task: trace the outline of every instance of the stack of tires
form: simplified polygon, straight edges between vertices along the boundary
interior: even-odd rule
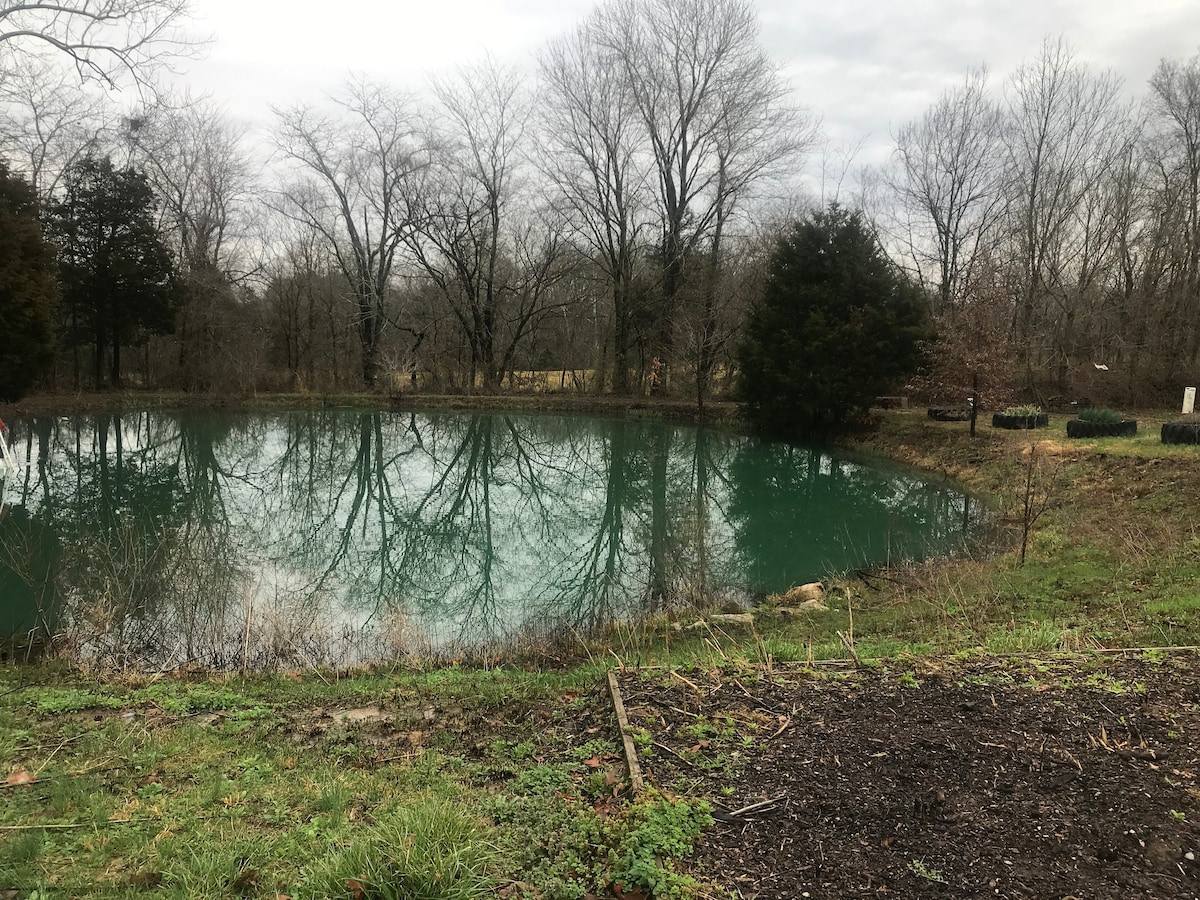
[[[1163,425],[1161,431],[1161,441],[1165,444],[1200,444],[1200,421],[1188,421],[1184,422],[1170,422]]]
[[[1047,427],[1049,423],[1049,416],[1045,413],[1029,415],[1013,415],[1005,413],[994,413],[992,420],[992,427],[1012,430],[1021,429],[1031,429]]]
[[[1132,419],[1126,419],[1116,422],[1104,422],[1086,421],[1079,419],[1072,419],[1067,422],[1066,429],[1068,437],[1073,438],[1121,437],[1137,435],[1137,421]]]

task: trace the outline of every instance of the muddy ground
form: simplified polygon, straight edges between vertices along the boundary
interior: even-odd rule
[[[715,820],[684,867],[712,888],[706,896],[753,898],[1160,898],[1200,898],[1200,653],[1147,654],[894,662],[881,666],[672,672],[661,668],[619,670],[617,676],[638,758],[650,789],[712,802]],[[547,698],[546,692],[453,693],[434,685],[378,693],[364,707],[291,705],[263,739],[288,741],[345,765],[385,770],[435,749],[467,762],[464,772],[483,790],[500,789],[536,763],[563,764],[576,775],[572,797],[610,813],[628,795],[615,710],[604,684]],[[229,711],[181,716],[153,704],[132,710],[106,707],[55,717],[53,727],[83,728],[117,716],[146,733],[186,722],[208,728],[234,727]],[[539,898],[538,888],[514,882],[502,886],[501,896]],[[608,897],[641,897],[610,884]],[[119,766],[111,792],[128,790]]]
[[[1200,751],[1200,657],[1184,655],[1149,659],[1102,658],[1090,663],[1027,660],[961,667],[932,664],[914,673],[823,671],[706,679],[653,672],[621,674],[620,682],[633,729],[643,728],[641,761],[649,781],[671,791],[708,797],[722,806],[695,859],[696,870],[743,897],[1016,897],[1065,898],[1200,897],[1200,807],[1196,776]]]

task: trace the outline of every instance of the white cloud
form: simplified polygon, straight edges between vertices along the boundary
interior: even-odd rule
[[[862,162],[885,156],[889,132],[922,112],[945,88],[960,82],[968,68],[987,63],[998,83],[1022,61],[1034,58],[1045,36],[1064,35],[1084,61],[1122,73],[1131,92],[1139,95],[1160,57],[1190,58],[1200,40],[1200,4],[1190,0],[1141,0],[1136,5],[1115,0],[901,0],[758,0],[764,44],[792,81],[799,101],[824,119],[831,140],[844,145],[868,138]],[[574,26],[594,7],[589,0],[348,0],[332,5],[296,0],[193,0],[202,28],[213,32],[217,39],[207,60],[192,65],[188,79],[227,103],[235,115],[265,123],[268,104],[285,105],[335,89],[351,71],[416,89],[428,76],[491,54],[503,60],[524,61],[546,41]]]

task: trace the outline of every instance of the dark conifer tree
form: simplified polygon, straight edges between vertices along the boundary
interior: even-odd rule
[[[104,363],[107,358],[110,385],[121,385],[121,350],[151,334],[171,333],[180,286],[173,256],[159,236],[155,222],[156,199],[144,175],[132,169],[116,170],[110,159],[86,158],[73,166],[66,175],[63,197],[51,207],[50,224],[58,247],[63,294],[64,341],[71,347],[92,346],[95,387],[104,384]]]
[[[6,164],[0,161],[0,401],[15,401],[25,394],[46,370],[53,358],[53,318],[58,292],[52,247],[44,240],[36,197],[30,185],[20,177],[10,174]]]
[[[764,293],[750,311],[739,353],[739,396],[749,419],[761,430],[788,434],[818,431],[842,424],[853,413],[865,412],[875,396],[886,393],[915,372],[921,363],[923,342],[929,338],[926,298],[891,262],[861,214],[834,205],[797,223],[775,248]]]

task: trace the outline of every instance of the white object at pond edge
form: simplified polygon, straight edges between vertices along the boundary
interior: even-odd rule
[[[1194,412],[1197,387],[1186,387],[1185,391],[1183,403],[1182,413],[1186,415]]]
[[[8,446],[6,435],[4,431],[0,431],[0,479],[7,475],[15,475],[20,467],[18,465]]]

